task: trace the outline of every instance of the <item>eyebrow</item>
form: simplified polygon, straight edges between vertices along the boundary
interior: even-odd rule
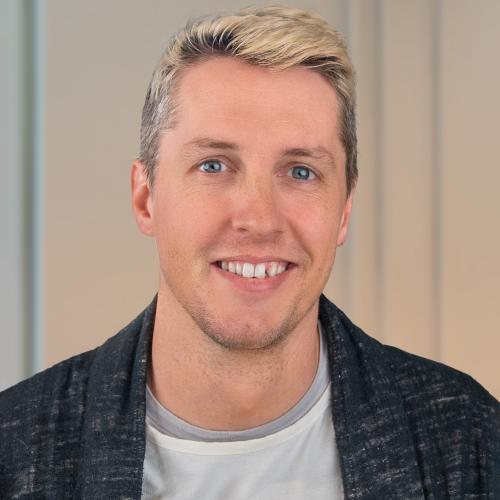
[[[181,149],[186,150],[193,148],[198,149],[212,149],[233,150],[237,151],[240,149],[237,144],[220,140],[209,138],[196,138],[183,145]]]
[[[337,163],[334,157],[330,151],[322,146],[317,147],[309,148],[288,148],[281,151],[281,156],[288,156],[310,158],[318,160],[327,160],[336,168]],[[216,149],[223,150],[240,151],[241,148],[235,143],[205,137],[203,138],[197,138],[190,141],[181,148],[186,151],[192,148],[197,149]]]
[[[289,156],[310,158],[318,160],[328,160],[335,168],[337,163],[335,158],[329,150],[321,146],[311,148],[295,148],[287,149],[282,152],[283,156]]]

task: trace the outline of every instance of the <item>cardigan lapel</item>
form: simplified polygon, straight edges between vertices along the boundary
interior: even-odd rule
[[[145,452],[145,395],[147,371],[156,307],[156,297],[148,308],[123,330],[97,349],[89,374],[86,406],[82,430],[82,458],[74,498],[95,499],[99,498],[128,499],[141,499],[143,465]]]
[[[342,472],[345,495],[347,499],[424,499],[424,493],[415,450],[402,401],[389,366],[385,362],[383,346],[353,325],[344,314],[322,295],[320,301],[320,319],[327,336],[330,375],[332,383],[331,395],[333,419]]]

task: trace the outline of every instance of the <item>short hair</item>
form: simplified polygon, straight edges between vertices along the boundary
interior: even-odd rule
[[[299,66],[308,68],[320,74],[335,89],[339,102],[340,139],[346,154],[346,179],[348,195],[356,184],[358,174],[355,105],[354,72],[343,37],[323,19],[306,11],[281,6],[248,7],[231,14],[222,14],[207,16],[189,23],[171,39],[154,72],[148,88],[142,115],[139,159],[146,168],[149,184],[153,186],[160,139],[163,131],[173,126],[175,121],[175,87],[181,71],[199,61],[214,56],[230,56],[251,64],[275,70],[282,70]]]

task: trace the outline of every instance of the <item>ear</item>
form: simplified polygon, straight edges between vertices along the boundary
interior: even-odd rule
[[[341,221],[338,235],[337,240],[337,246],[342,246],[346,238],[350,220],[354,191],[353,189],[347,199],[342,212]]]
[[[136,160],[132,165],[131,174],[131,183],[132,207],[139,230],[145,235],[150,236],[154,236],[153,211],[153,206],[152,191],[148,179],[145,166],[140,161]]]

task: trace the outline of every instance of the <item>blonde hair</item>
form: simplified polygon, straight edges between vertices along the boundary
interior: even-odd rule
[[[336,92],[339,100],[340,137],[346,153],[346,176],[348,194],[357,181],[357,148],[355,110],[354,71],[348,55],[346,46],[340,34],[323,19],[306,11],[280,6],[246,8],[235,13],[208,16],[187,24],[185,28],[173,37],[154,71],[147,93],[142,115],[140,153],[139,160],[145,165],[150,183],[153,184],[159,144],[162,131],[175,125],[175,86],[181,71],[198,61],[213,56],[225,55],[237,58],[248,63],[276,70],[281,70],[298,66],[306,67],[322,75],[332,86]]]

